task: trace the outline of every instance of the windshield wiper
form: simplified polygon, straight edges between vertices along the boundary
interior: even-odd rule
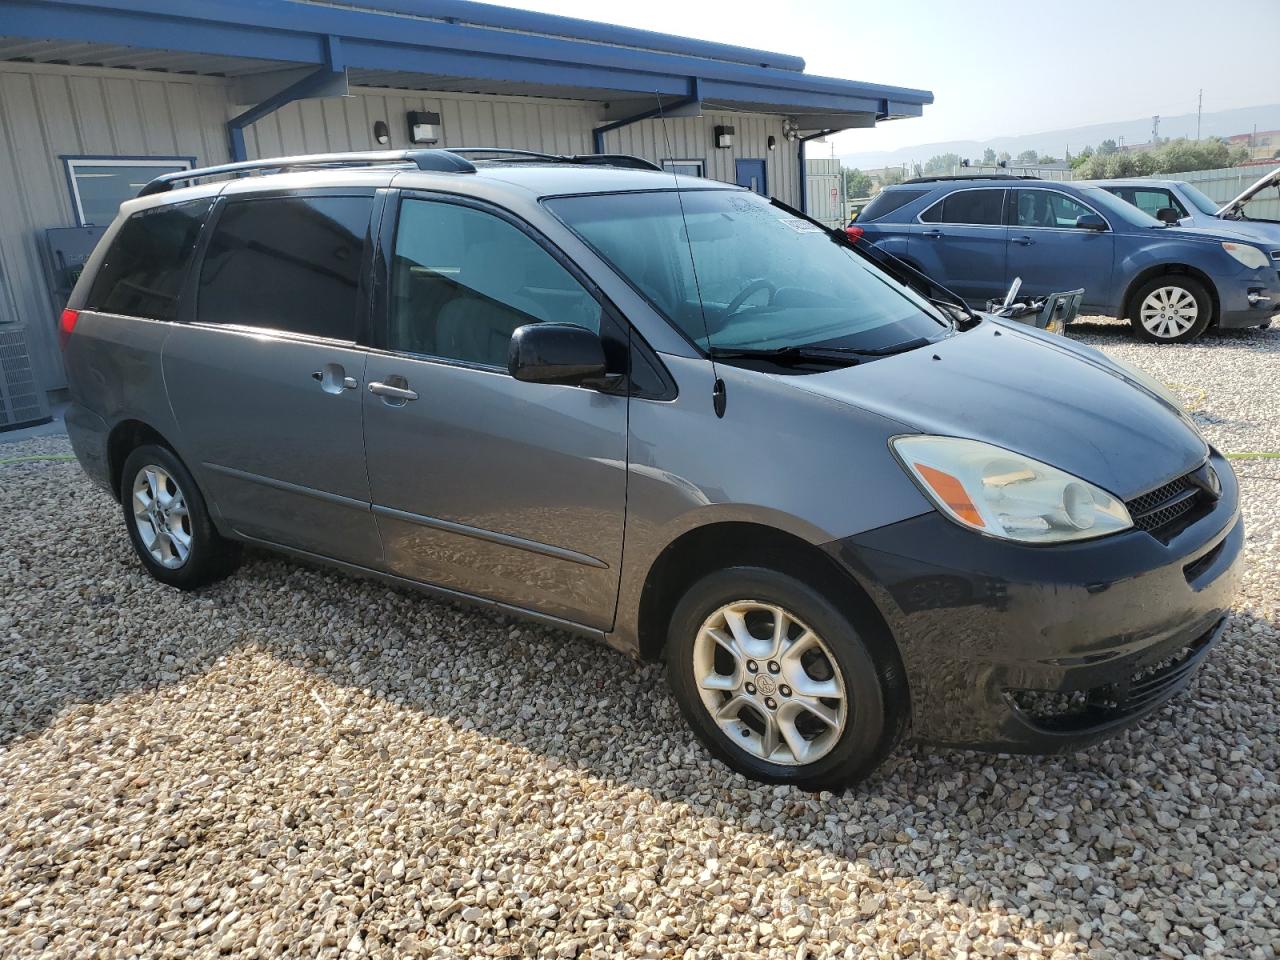
[[[710,353],[711,359],[722,360],[745,359],[759,359],[782,363],[816,363],[856,365],[865,358],[857,352],[833,348],[788,346],[779,348],[711,348]]]
[[[927,338],[918,337],[909,340],[883,347],[863,349],[796,345],[777,348],[712,348],[710,354],[713,359],[761,359],[784,363],[793,362],[811,362],[855,365],[864,361],[906,352],[931,343]]]

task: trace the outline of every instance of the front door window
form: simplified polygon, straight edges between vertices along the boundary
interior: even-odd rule
[[[602,307],[546,250],[513,224],[487,212],[459,204],[407,199],[401,209],[393,267],[392,296],[387,346],[394,350],[505,369],[512,332],[521,325],[543,322],[571,323],[599,333]]]

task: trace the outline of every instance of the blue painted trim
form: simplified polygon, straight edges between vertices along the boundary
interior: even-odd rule
[[[799,210],[803,213],[808,213],[807,202],[807,190],[806,147],[808,141],[828,135],[834,131],[829,128],[798,139],[798,148],[797,152],[799,171]]]
[[[342,46],[340,38],[328,35],[325,43],[326,65],[299,80],[227,122],[230,156],[234,163],[248,160],[244,132],[245,128],[293,101],[306,98],[332,80],[335,75],[343,73],[342,62]]]
[[[656,51],[800,72],[805,69],[805,60],[801,57],[769,51],[695,39],[557,15],[540,13],[463,0],[358,0],[358,5],[378,10],[500,28],[604,43],[619,44]]]
[[[0,10],[0,34],[96,42],[113,42],[139,47],[321,64],[326,61],[326,36],[342,37],[346,67],[524,81],[635,92],[679,93],[689,75],[722,86],[705,90],[704,98],[755,102],[779,107],[878,113],[867,104],[889,99],[895,109],[933,102],[929,92],[805,75],[796,71],[624,47],[553,36],[541,36],[456,23],[415,20],[384,12],[309,5],[283,0],[268,4],[251,0],[17,0],[5,0]]]
[[[606,153],[604,138],[605,134],[643,120],[661,116],[664,112],[677,109],[700,101],[701,97],[700,80],[692,76],[689,80],[689,95],[670,104],[662,104],[660,95],[655,92],[655,101],[660,104],[651,109],[626,118],[602,125],[593,129],[593,147],[596,154]]]

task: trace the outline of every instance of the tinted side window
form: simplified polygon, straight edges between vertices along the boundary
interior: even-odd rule
[[[863,222],[871,221],[889,214],[903,206],[927,194],[929,190],[903,190],[881,191],[862,211],[857,219]]]
[[[1091,209],[1062,194],[1044,190],[1019,190],[1017,196],[1017,213],[1016,222],[1018,226],[1027,227],[1065,228],[1075,227],[1078,217],[1092,213]]]
[[[217,224],[201,266],[196,315],[199,322],[267,328],[349,341],[355,339],[359,278],[373,199],[365,197],[294,197],[235,201],[228,203]]]
[[[133,215],[122,226],[95,277],[88,298],[88,309],[166,321],[175,320],[178,299],[202,224],[212,204],[211,199],[154,208]]]
[[[599,333],[601,318],[601,305],[546,250],[513,224],[489,213],[457,204],[408,199],[401,206],[393,265],[392,290],[387,347],[391,349],[505,368],[511,333],[524,324],[542,322],[572,323]]]
[[[1180,217],[1186,216],[1187,212],[1183,206],[1168,190],[1151,188],[1135,188],[1130,202],[1152,217],[1156,217],[1159,210],[1166,208],[1172,208],[1178,211]]]
[[[1004,195],[1005,191],[1000,189],[980,189],[976,190],[961,190],[949,195],[931,210],[932,217],[923,217],[928,222],[941,222],[959,224],[986,225],[999,225],[1003,222],[1002,218]]]

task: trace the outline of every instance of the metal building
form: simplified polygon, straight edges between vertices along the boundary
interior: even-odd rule
[[[497,145],[557,153],[618,152],[638,154],[670,168],[741,184],[804,207],[804,142],[827,133],[921,114],[930,92],[808,75],[798,57],[457,0],[0,0],[0,325],[21,323],[37,390],[65,387],[54,321],[81,261],[117,206],[151,176],[169,169],[266,156],[384,147]]]

